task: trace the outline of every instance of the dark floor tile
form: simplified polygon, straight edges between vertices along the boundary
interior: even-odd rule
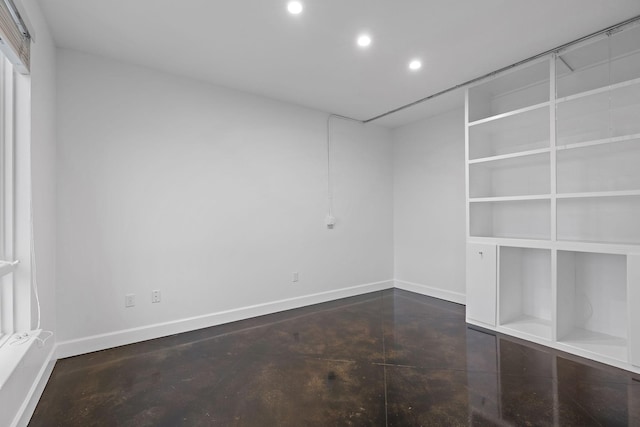
[[[32,426],[316,426],[411,426],[415,425],[540,426],[640,425],[640,376],[527,342],[467,327],[459,305],[398,290],[389,290],[162,338],[58,361],[31,421]]]
[[[579,405],[574,401],[555,399],[555,381],[549,378],[512,376],[499,374],[501,419],[512,425],[523,426],[595,426],[599,424]]]
[[[85,373],[90,379],[68,375],[65,379],[52,378],[55,387],[48,387],[43,398],[49,402],[39,405],[30,425],[35,426],[63,425],[68,426],[178,426],[182,425],[265,426],[384,425],[384,380],[382,367],[365,363],[326,360],[301,357],[279,360],[269,357],[244,356],[219,360],[195,359],[179,365],[169,366],[176,361],[152,363],[145,358],[128,360],[128,366],[113,366],[105,370]]]
[[[586,410],[600,425],[613,426],[640,425],[640,415],[638,411],[640,407],[640,382],[633,381],[630,375],[616,369],[600,369],[558,356],[557,360],[559,401],[574,401]]]
[[[385,319],[383,325],[384,329],[385,363],[420,367],[457,369],[462,370],[467,368],[466,351],[466,326],[464,322],[453,317],[444,317],[439,319],[431,319],[427,321],[423,319]]]
[[[535,347],[500,337],[498,340],[499,350],[499,371],[505,375],[524,377],[544,377],[550,379],[555,379],[554,362],[555,356],[551,349]]]
[[[432,370],[402,367],[387,367],[387,374],[388,426],[465,426],[469,425],[488,426],[492,425],[533,426],[583,426],[598,425],[597,421],[573,401],[555,401],[554,394],[555,384],[553,380],[541,377],[536,379],[488,373],[468,372],[452,370]]]
[[[457,426],[468,425],[469,415],[469,404],[468,391],[466,385],[466,372],[449,370],[427,370],[404,367],[386,366],[386,372],[387,386],[388,426]]]

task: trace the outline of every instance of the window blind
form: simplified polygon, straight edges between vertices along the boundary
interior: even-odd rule
[[[15,6],[11,0],[0,0],[0,49],[4,54],[13,64],[15,69],[22,74],[28,74],[30,69],[30,44],[31,38]]]

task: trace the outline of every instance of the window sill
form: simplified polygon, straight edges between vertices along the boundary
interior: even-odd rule
[[[24,357],[36,342],[35,338],[40,335],[41,330],[28,332],[28,338],[19,338],[22,334],[13,334],[0,348],[0,389],[3,388],[13,373],[19,366]]]

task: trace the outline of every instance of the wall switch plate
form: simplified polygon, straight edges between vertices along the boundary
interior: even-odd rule
[[[129,294],[125,295],[125,307],[131,307],[135,306],[135,294]]]
[[[152,293],[152,303],[159,303],[161,300],[161,295],[160,290],[153,290]]]
[[[298,282],[299,278],[298,272],[293,272],[292,275],[292,282]]]

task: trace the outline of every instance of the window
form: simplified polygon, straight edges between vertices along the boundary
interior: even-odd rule
[[[30,56],[30,36],[12,1],[0,1],[0,344],[1,346],[14,331],[31,329],[31,296],[30,292],[31,234],[30,179],[30,111],[29,106],[30,80],[28,76]],[[16,268],[18,258],[21,262],[20,268]]]
[[[14,331],[14,279],[13,271],[15,267],[14,260],[14,160],[14,68],[4,55],[0,54],[0,342]]]

